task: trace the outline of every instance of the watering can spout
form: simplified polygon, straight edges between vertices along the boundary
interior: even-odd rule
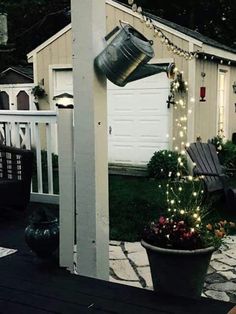
[[[133,81],[148,77],[156,74],[164,72],[166,73],[168,78],[170,79],[174,79],[175,73],[175,64],[173,63],[160,63],[156,64],[144,64],[138,67],[128,78],[126,82],[127,83],[133,82]]]

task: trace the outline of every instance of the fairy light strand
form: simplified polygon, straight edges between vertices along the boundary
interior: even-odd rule
[[[145,15],[141,6],[137,5],[134,0],[128,0],[128,3],[131,7],[133,12],[134,12],[140,15],[139,16],[140,22],[145,23],[146,27],[152,29],[154,33],[154,37],[159,37],[162,44],[166,45],[167,49],[172,52],[172,53],[184,58],[189,61],[195,58],[201,58],[205,61],[212,61],[216,63],[217,59],[220,64],[225,64],[230,65],[232,64],[232,60],[228,60],[214,56],[214,55],[210,56],[201,52],[198,50],[192,52],[184,50],[172,42],[164,33],[161,29],[156,26],[151,18]]]

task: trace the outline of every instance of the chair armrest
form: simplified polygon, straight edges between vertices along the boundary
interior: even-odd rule
[[[220,177],[221,175],[217,173],[211,173],[199,171],[198,169],[194,169],[194,174],[196,175],[211,176],[213,177],[214,176]]]

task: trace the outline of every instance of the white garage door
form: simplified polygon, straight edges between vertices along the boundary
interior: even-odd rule
[[[160,74],[130,83],[126,86],[121,88],[109,82],[108,83],[108,114],[109,136],[109,161],[113,163],[140,164],[146,164],[149,160],[155,151],[168,148],[168,139],[166,135],[169,133],[170,110],[167,107],[167,100],[169,92],[169,81],[165,73]]]
[[[136,164],[146,164],[149,160],[155,151],[168,148],[168,139],[166,135],[169,133],[170,111],[167,107],[167,100],[169,92],[169,81],[165,73],[161,73],[147,78],[130,83],[126,86],[121,88],[108,81],[108,134],[109,156],[109,162],[115,163]],[[72,77],[71,69],[55,70],[54,81],[54,89],[53,96],[65,92],[73,94]]]

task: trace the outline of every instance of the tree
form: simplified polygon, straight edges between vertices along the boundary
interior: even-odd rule
[[[155,1],[141,0],[137,0],[136,3],[142,6],[146,11],[181,25],[197,31],[229,46],[236,48],[236,41],[234,29],[236,24],[236,0],[207,0],[209,1],[201,0],[161,0]],[[121,0],[121,2],[127,4],[127,0]]]

